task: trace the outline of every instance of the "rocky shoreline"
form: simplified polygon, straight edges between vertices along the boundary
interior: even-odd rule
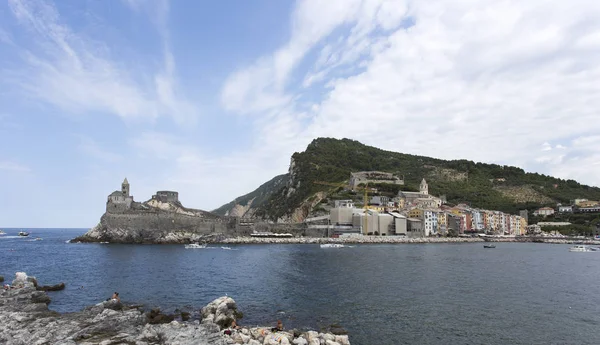
[[[600,241],[589,239],[563,238],[537,237],[531,236],[509,237],[433,237],[411,238],[400,236],[352,236],[335,238],[319,237],[293,237],[289,238],[237,236],[237,237],[226,236],[223,234],[202,235],[181,233],[175,236],[166,237],[156,241],[140,242],[131,242],[120,239],[103,238],[99,240],[83,236],[78,237],[70,241],[72,243],[102,243],[143,244],[185,244],[196,243],[219,244],[333,244],[425,244],[458,243],[501,242],[509,242],[561,244],[573,244],[600,245]]]
[[[189,315],[165,315],[156,309],[146,312],[135,306],[127,306],[116,300],[105,301],[75,313],[60,314],[49,309],[50,298],[45,291],[38,290],[36,279],[18,271],[10,289],[1,289],[0,298],[0,343],[12,345],[46,344],[69,345],[101,345],[124,344],[147,345],[153,344],[190,345],[194,344],[205,345],[243,344],[258,345],[290,344],[303,345],[350,345],[349,339],[342,328],[332,329],[330,333],[321,333],[313,331],[283,330],[274,330],[270,327],[235,327],[243,314],[238,311],[235,301],[227,296],[216,299],[200,310],[201,320],[185,321]]]

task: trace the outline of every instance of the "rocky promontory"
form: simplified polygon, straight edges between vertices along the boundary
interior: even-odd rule
[[[36,289],[38,281],[22,272],[18,272],[10,287],[1,289],[0,298],[0,343],[12,345],[46,344],[69,345],[81,344],[86,345],[134,344],[139,345],[161,344],[184,345],[207,345],[243,344],[258,345],[264,344],[331,345],[349,345],[348,336],[344,332],[322,333],[313,331],[279,330],[269,327],[241,327],[237,325],[242,315],[237,309],[236,301],[227,296],[216,299],[200,310],[201,319],[185,321],[190,315],[165,315],[156,309],[146,312],[137,307],[124,305],[118,300],[109,300],[86,308],[80,312],[63,314],[49,310],[48,305],[51,301],[46,292]]]

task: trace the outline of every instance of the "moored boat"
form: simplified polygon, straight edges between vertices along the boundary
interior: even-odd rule
[[[496,246],[492,244],[487,244],[482,247],[486,248],[496,248]]]
[[[29,236],[29,233],[24,231],[20,231],[18,234],[19,236],[23,236],[24,237]]]
[[[576,245],[569,248],[570,253],[571,252],[590,252],[597,251],[597,249],[595,248],[591,248],[584,245]]]
[[[193,244],[186,244],[185,247],[187,249],[202,249],[207,247],[207,245],[205,244],[191,243]]]
[[[329,243],[325,244],[321,244],[320,247],[323,248],[341,248],[346,247],[342,244],[332,243]]]

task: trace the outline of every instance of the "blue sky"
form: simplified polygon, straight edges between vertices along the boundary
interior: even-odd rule
[[[90,227],[97,223],[104,209],[106,197],[127,176],[136,200],[147,200],[156,189],[177,189],[185,206],[210,210],[252,190],[275,175],[286,172],[292,152],[303,150],[315,136],[347,137],[390,150],[450,159],[461,158],[521,166],[529,170],[600,186],[600,83],[600,4],[579,0],[565,4],[542,1],[401,1],[366,0],[246,1],[225,2],[146,0],[77,1],[9,0],[0,5],[0,175],[4,197],[0,201],[0,226],[47,227]]]

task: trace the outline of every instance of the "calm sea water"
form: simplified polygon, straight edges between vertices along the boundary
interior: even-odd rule
[[[16,271],[25,271],[44,284],[67,283],[66,290],[51,293],[51,308],[61,312],[75,311],[108,298],[113,291],[118,291],[124,301],[160,307],[164,310],[185,309],[196,310],[213,299],[226,294],[234,298],[245,315],[241,323],[247,325],[274,325],[277,319],[282,319],[286,327],[306,327],[317,329],[336,323],[347,329],[353,345],[404,344],[600,344],[600,253],[569,253],[566,245],[499,243],[496,249],[485,249],[479,244],[393,245],[365,245],[339,249],[322,249],[316,245],[238,245],[229,250],[218,248],[186,250],[182,245],[141,245],[67,244],[67,240],[86,230],[35,229],[29,238],[17,238],[17,229],[4,229],[10,235],[0,237],[0,274],[11,280]],[[31,241],[34,236],[41,236],[44,241]]]

